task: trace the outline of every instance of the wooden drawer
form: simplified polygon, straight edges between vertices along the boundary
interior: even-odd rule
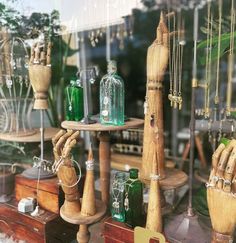
[[[40,206],[45,209],[51,212],[59,214],[59,191],[58,180],[56,177],[50,179],[40,180],[38,194],[38,198],[37,195],[37,180],[30,179],[26,178],[21,175],[16,175],[15,182],[15,196],[17,201],[21,200],[23,198],[30,197],[37,198],[38,201]]]
[[[78,229],[78,225],[73,225],[65,222],[56,214],[45,210],[43,214],[38,217],[33,217],[27,213],[21,213],[17,211],[17,200],[13,200],[8,203],[0,203],[0,231],[4,232],[9,235],[12,235],[15,239],[19,240],[23,240],[29,243],[69,243],[75,238]]]

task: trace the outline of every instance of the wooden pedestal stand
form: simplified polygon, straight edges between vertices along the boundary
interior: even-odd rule
[[[85,243],[89,242],[90,234],[88,230],[88,225],[92,224],[98,221],[104,216],[106,212],[106,208],[105,204],[101,201],[100,200],[96,200],[96,214],[92,216],[85,216],[80,213],[72,216],[70,215],[66,215],[63,205],[60,210],[60,216],[67,222],[80,225],[79,228],[79,230],[77,234],[77,241],[80,243]]]
[[[80,225],[79,231],[77,234],[77,238],[78,242],[83,243],[87,243],[90,237],[88,229],[88,225],[96,222],[102,218],[105,214],[109,201],[109,196],[110,174],[110,140],[109,131],[113,131],[122,130],[138,126],[143,124],[143,120],[131,118],[130,120],[126,122],[124,126],[104,126],[99,123],[91,124],[87,124],[71,121],[66,121],[62,122],[62,127],[71,130],[95,131],[100,133],[98,137],[100,141],[99,148],[100,175],[102,201],[96,200],[96,212],[93,216],[83,214],[83,209],[82,207],[81,212],[74,214],[67,215],[67,214],[65,209],[63,205],[60,210],[60,214],[62,218],[66,221],[71,223]],[[82,206],[87,202],[83,202]],[[85,190],[84,193],[85,196]]]
[[[99,132],[99,136],[98,137],[100,142],[99,147],[99,154],[100,174],[101,192],[102,200],[107,206],[109,202],[109,196],[110,174],[110,137],[109,132],[112,131],[125,130],[130,128],[134,128],[143,125],[144,121],[141,119],[130,118],[129,120],[125,122],[125,125],[121,126],[106,126],[99,123],[91,124],[86,124],[78,122],[72,121],[66,121],[62,122],[61,126],[66,129],[85,131],[92,131]]]

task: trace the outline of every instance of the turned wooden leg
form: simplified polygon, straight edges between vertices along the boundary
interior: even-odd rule
[[[79,228],[79,230],[77,234],[77,239],[78,243],[88,243],[90,238],[90,234],[88,230],[88,225],[83,224],[85,225],[80,225]]]
[[[100,178],[101,192],[102,200],[107,206],[109,203],[109,196],[110,176],[110,139],[109,132],[100,132],[99,135],[100,144],[99,145],[99,154],[100,174]]]

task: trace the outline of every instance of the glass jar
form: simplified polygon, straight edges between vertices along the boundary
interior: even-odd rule
[[[130,169],[129,171],[130,175],[129,178],[125,184],[125,200],[124,200],[126,223],[129,226],[133,228],[136,226],[143,226],[144,221],[143,206],[143,186],[142,182],[138,179],[138,169]]]
[[[112,185],[111,192],[111,204],[110,206],[112,218],[117,221],[121,222],[125,222],[125,216],[124,199],[124,195],[126,178],[126,174],[122,172],[117,172],[115,175]]]
[[[101,124],[108,125],[114,125],[118,126],[120,125],[124,125],[124,82],[122,78],[118,75],[117,74],[117,66],[115,61],[109,61],[108,64],[107,74],[103,77],[100,83],[100,120]]]
[[[81,85],[80,80],[74,81],[75,80],[71,80],[69,85],[66,88],[66,120],[75,121],[79,121],[83,118],[84,114],[83,101],[83,89]]]

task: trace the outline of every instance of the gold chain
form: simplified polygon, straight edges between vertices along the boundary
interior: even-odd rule
[[[219,103],[219,86],[220,78],[219,74],[220,64],[220,58],[221,42],[221,35],[222,19],[222,0],[219,0],[219,23],[218,40],[218,47],[217,60],[217,64],[216,83],[215,96],[214,101],[217,106]]]
[[[209,0],[207,10],[208,15],[207,13],[207,47],[206,52],[207,50],[206,57],[205,75],[205,91],[204,108],[204,112],[205,118],[208,118],[209,116],[209,108],[207,106],[208,95],[209,85],[209,55],[210,49],[209,51],[210,45],[210,37],[209,39],[210,33],[210,19],[211,7],[211,3]]]

